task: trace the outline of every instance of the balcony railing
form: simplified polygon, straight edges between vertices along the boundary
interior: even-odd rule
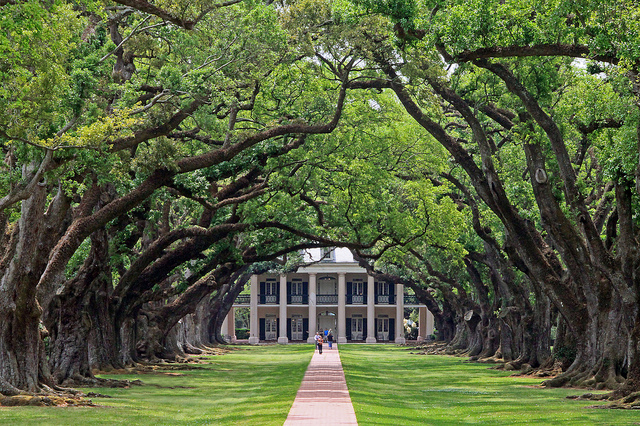
[[[304,294],[305,295],[288,295],[287,298],[287,303],[290,304],[308,304],[308,295]]]
[[[404,304],[407,305],[416,305],[420,304],[418,300],[417,296],[413,295],[404,295]]]
[[[259,300],[259,304],[279,304],[279,295],[265,295],[261,294],[258,298]]]
[[[338,294],[316,294],[316,305],[338,305]],[[346,304],[351,305],[367,305],[367,298],[363,295],[354,295],[346,294]],[[287,304],[295,304],[308,305],[309,301],[309,296],[305,294],[303,295],[287,295]],[[375,304],[380,305],[393,305],[397,302],[395,295],[375,295]],[[258,295],[258,303],[262,305],[267,304],[279,304],[280,300],[279,295]],[[416,295],[404,295],[404,304],[409,305],[417,305],[421,304]],[[235,301],[235,305],[246,305],[250,304],[250,295],[245,294],[237,297]]]
[[[394,295],[376,295],[375,298],[375,303],[378,304],[393,304],[395,303],[395,299]]]
[[[338,295],[336,294],[329,294],[331,295],[323,294],[317,294],[316,297],[316,304],[319,305],[323,305],[338,304]]]
[[[366,304],[366,297],[363,295],[359,295],[347,294],[346,297],[347,295],[346,303],[349,304]]]
[[[239,295],[236,297],[235,304],[245,304],[249,305],[250,303],[250,295],[246,294],[242,295]]]

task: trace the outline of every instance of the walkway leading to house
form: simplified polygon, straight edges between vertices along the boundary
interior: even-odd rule
[[[344,373],[336,343],[330,351],[325,344],[322,355],[315,352],[310,363],[284,425],[288,426],[311,425],[357,425],[356,417],[346,384]]]

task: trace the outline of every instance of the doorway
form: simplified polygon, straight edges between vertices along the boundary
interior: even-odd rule
[[[336,324],[337,326],[336,318],[336,314],[329,311],[319,313],[317,319],[317,331],[322,331],[332,329],[335,335],[337,331]]]
[[[376,319],[377,325],[377,340],[382,341],[388,341],[389,339],[389,318],[387,317],[380,317]]]
[[[364,320],[362,316],[358,316],[354,315],[351,319],[351,340],[364,340],[363,336],[364,326]]]
[[[291,332],[292,340],[303,340],[303,335],[304,331],[303,320],[302,315],[293,315],[291,323]]]
[[[265,340],[276,340],[277,338],[277,318],[273,317],[271,318],[266,318],[265,321]]]

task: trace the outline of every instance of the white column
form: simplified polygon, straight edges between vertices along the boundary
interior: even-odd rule
[[[259,330],[258,307],[258,298],[259,284],[257,275],[251,275],[250,300],[250,331],[249,344],[259,344]]]
[[[337,343],[347,343],[346,332],[346,273],[339,273],[338,276],[338,339]]]
[[[418,343],[426,341],[427,331],[427,307],[419,307],[419,314],[418,325],[419,323],[417,341]]]
[[[308,322],[309,326],[307,343],[316,343],[314,338],[317,328],[317,310],[316,299],[317,277],[317,273],[309,273],[309,285],[308,289],[309,293],[308,298]]]
[[[221,326],[221,334],[224,339],[228,342],[230,342],[230,340],[228,336],[227,337],[228,331],[228,313],[225,317]]]
[[[431,336],[434,332],[434,317],[432,313],[427,309],[426,333],[427,336]]]
[[[279,316],[280,320],[279,329],[279,336],[277,342],[280,344],[288,344],[287,329],[287,278],[285,274],[281,274],[280,277],[280,287]]]
[[[375,332],[375,284],[374,277],[368,275],[367,288],[367,330],[366,343],[376,343]]]
[[[406,342],[404,336],[404,289],[402,284],[396,284],[396,304],[395,339],[395,343],[399,344],[403,344]]]
[[[236,341],[235,326],[235,308],[232,306],[229,311],[225,320],[227,323],[227,341],[230,343],[235,343]]]

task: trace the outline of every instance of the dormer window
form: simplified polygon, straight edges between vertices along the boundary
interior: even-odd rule
[[[321,248],[321,262],[335,262],[335,255],[334,248]]]

